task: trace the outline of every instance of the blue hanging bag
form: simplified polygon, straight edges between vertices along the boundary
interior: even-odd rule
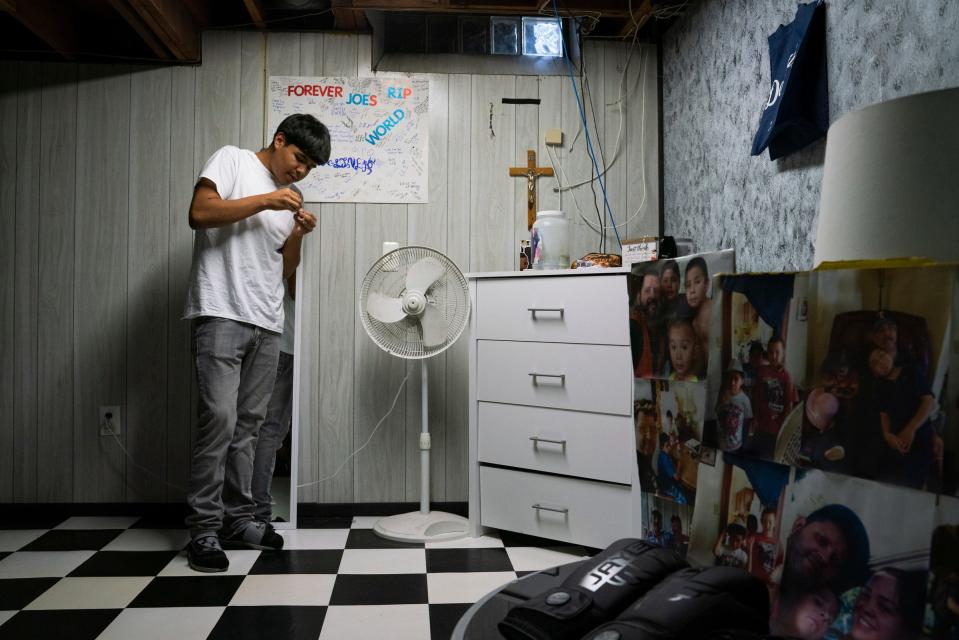
[[[757,156],[768,147],[771,160],[787,155],[804,147],[824,136],[829,126],[827,76],[825,46],[825,0],[816,1],[799,5],[795,19],[789,24],[781,25],[768,38],[771,74],[771,84],[750,155]]]

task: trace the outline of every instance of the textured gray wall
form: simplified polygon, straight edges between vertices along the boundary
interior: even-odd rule
[[[793,20],[797,4],[792,0],[701,0],[666,35],[663,48],[664,211],[666,233],[694,239],[701,250],[735,247],[739,270],[755,271],[811,268],[825,144],[824,139],[780,161],[769,161],[768,153],[755,157],[749,155],[752,139],[767,95],[770,76],[767,37],[781,24]],[[959,0],[827,0],[827,48],[830,122],[849,111],[892,98],[959,85]]]

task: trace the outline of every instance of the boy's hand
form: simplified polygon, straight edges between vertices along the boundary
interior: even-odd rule
[[[299,193],[290,188],[282,188],[265,195],[266,203],[265,209],[278,210],[288,210],[296,212],[302,207],[302,199]]]
[[[301,237],[313,231],[316,225],[316,217],[312,214],[302,209],[298,209],[293,215],[295,224],[292,233],[292,235]]]
[[[903,454],[908,451],[907,447],[904,451],[903,443],[894,435],[890,433],[884,433],[884,438],[888,446],[896,451]]]
[[[909,452],[914,441],[915,437],[915,430],[908,428],[898,435],[898,439],[902,447],[902,453],[905,454]]]

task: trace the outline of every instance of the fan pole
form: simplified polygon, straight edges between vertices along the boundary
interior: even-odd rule
[[[421,474],[420,513],[425,515],[430,513],[429,497],[430,479],[430,444],[428,409],[428,370],[425,358],[420,360],[421,372],[421,394],[422,416],[420,441],[421,459]]]

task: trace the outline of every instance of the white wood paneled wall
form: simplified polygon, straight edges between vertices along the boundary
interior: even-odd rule
[[[183,500],[195,411],[188,323],[180,320],[190,266],[192,235],[185,218],[195,176],[209,154],[226,143],[256,149],[265,142],[265,79],[270,75],[372,75],[368,35],[214,32],[204,34],[202,66],[156,68],[0,61],[0,213],[4,229],[0,254],[0,502],[142,502]],[[309,204],[321,219],[317,232],[306,240],[301,271],[300,483],[311,483],[332,473],[369,435],[408,373],[407,388],[371,443],[332,480],[300,489],[300,502],[402,502],[418,500],[419,366],[384,354],[365,335],[356,312],[357,287],[386,240],[430,246],[449,255],[465,271],[515,269],[519,241],[526,236],[525,181],[507,177],[507,167],[525,164],[527,148],[536,149],[540,166],[550,162],[542,141],[546,128],[562,127],[567,139],[557,154],[571,181],[590,177],[577,105],[567,77],[430,74],[430,203],[425,205]],[[626,76],[623,144],[618,161],[606,175],[607,193],[623,237],[658,233],[658,117],[655,48],[636,47]],[[466,341],[430,361],[433,500],[466,500],[467,406]],[[628,48],[622,43],[589,42],[585,51],[593,102],[591,128],[608,161],[617,143],[621,75]],[[564,208],[574,224],[572,255],[597,249],[598,237],[579,220],[570,195],[553,193],[554,179],[539,179],[538,208]],[[121,440],[136,462],[128,461],[114,440],[97,435],[96,418],[99,405],[123,405]],[[595,215],[588,185],[574,193],[586,216]],[[503,105],[503,97],[541,98],[541,105]]]

